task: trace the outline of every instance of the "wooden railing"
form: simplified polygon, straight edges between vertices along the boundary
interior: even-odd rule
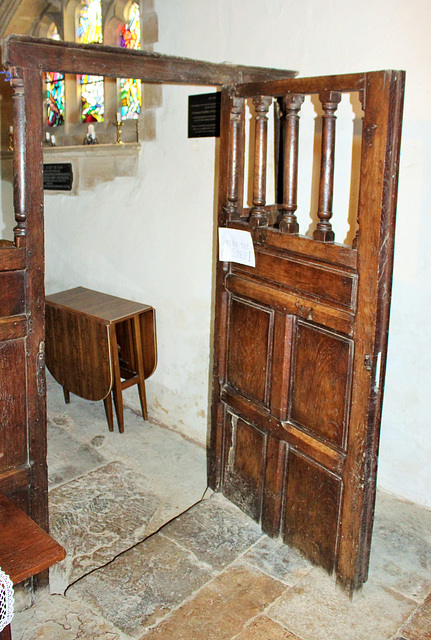
[[[343,93],[359,93],[360,101],[364,105],[365,74],[331,77],[331,90],[323,85],[321,78],[296,79],[238,86],[232,96],[229,126],[229,154],[227,203],[225,207],[228,219],[232,221],[247,217],[250,227],[271,227],[283,234],[296,235],[300,233],[300,226],[297,219],[298,199],[298,154],[300,135],[300,112],[306,96],[316,98],[321,107],[321,145],[317,200],[317,209],[310,214],[315,220],[311,235],[314,240],[329,243],[334,242],[335,236],[332,226],[333,208],[336,127],[336,113]],[[268,137],[268,113],[273,102],[280,111],[280,118],[275,118],[275,126],[280,128],[275,138],[279,140],[280,148],[275,160],[281,158],[281,165],[276,167],[280,187],[276,205],[267,204],[268,164],[267,159]],[[244,209],[242,189],[245,180],[244,171],[246,111],[245,104],[250,98],[254,106],[254,139],[249,143],[254,145],[249,154],[251,164],[250,179],[252,183],[252,209]]]

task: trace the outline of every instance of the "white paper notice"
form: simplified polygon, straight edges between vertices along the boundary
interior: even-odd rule
[[[220,261],[233,262],[255,267],[255,255],[252,237],[249,231],[219,227],[219,257]]]

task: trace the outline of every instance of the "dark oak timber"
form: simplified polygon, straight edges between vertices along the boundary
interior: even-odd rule
[[[13,243],[1,241],[0,247],[0,388],[2,402],[2,435],[0,439],[0,492],[6,494],[44,530],[48,531],[46,445],[46,413],[44,355],[44,248],[42,166],[42,74],[37,70],[13,68],[11,72],[14,92],[14,203],[16,224]],[[47,582],[47,574],[43,573],[33,580],[34,584]]]
[[[13,116],[14,124],[14,148],[13,152],[14,160],[14,201],[15,219],[17,224],[14,230],[14,235],[16,239],[16,246],[21,246],[25,245],[26,226],[25,195],[25,153],[26,149],[25,142],[25,106],[24,83],[21,70],[13,69],[11,83],[14,91],[13,96],[13,102],[14,112]]]
[[[243,176],[244,156],[244,129],[245,125],[244,120],[244,100],[233,97],[230,116],[230,134],[231,144],[229,148],[229,169],[230,175],[228,195],[227,215],[230,220],[236,219],[240,217],[240,208],[242,208],[242,192],[243,184],[239,179]]]
[[[297,186],[298,170],[299,112],[305,97],[299,94],[287,94],[283,101],[285,124],[284,165],[283,186],[283,204],[281,205],[282,217],[279,226],[280,231],[291,234],[295,234],[299,232],[299,227],[295,213],[297,209]]]
[[[215,295],[215,305],[219,312],[215,314],[214,323],[214,373],[212,382],[211,422],[210,443],[207,462],[208,470],[208,482],[214,490],[221,490],[222,468],[225,456],[223,449],[225,434],[224,418],[225,414],[225,406],[220,400],[226,373],[227,310],[228,302],[228,293],[224,287],[218,285]],[[232,105],[232,98],[230,88],[222,89],[221,102],[220,141],[217,222],[219,226],[224,226],[226,222],[227,197],[229,181],[229,174],[231,170],[229,166],[230,144],[230,117]],[[217,282],[222,282],[229,269],[229,263],[225,263],[218,260],[216,264],[216,274]]]
[[[32,576],[48,568],[52,565],[64,559],[66,554],[62,546],[55,541],[32,520],[19,509],[4,495],[0,493],[0,533],[0,560],[2,570],[9,575],[13,584],[15,585]]]
[[[323,92],[330,91],[347,92],[358,91],[362,94],[365,88],[366,76],[371,74],[352,74],[325,76],[305,78],[296,78],[273,80],[269,79],[263,82],[252,82],[237,86],[235,95],[246,98],[260,94],[270,96],[283,96],[289,93],[302,94],[313,94],[317,95]]]
[[[47,569],[54,564],[65,558],[65,550],[20,509],[7,498],[4,494],[0,493],[0,565],[2,569],[10,578],[14,586],[27,579]],[[10,624],[0,634],[1,640],[9,640],[11,637]]]
[[[210,482],[257,521],[270,536],[280,536],[330,573],[335,572],[338,582],[350,593],[361,586],[367,577],[374,506],[378,444],[387,342],[398,165],[404,83],[404,72],[385,71],[364,74],[270,81],[237,86],[233,94],[240,99],[253,99],[257,107],[253,207],[239,212],[239,218],[230,220],[226,214],[228,165],[221,164],[219,194],[219,224],[251,231],[254,243],[256,267],[232,263],[218,266],[213,398],[213,432],[223,447],[211,450]],[[360,168],[359,231],[354,247],[336,244],[331,225],[334,182],[335,112],[343,92],[359,92],[364,112]],[[299,235],[297,217],[298,114],[305,94],[319,98],[323,109],[321,166],[317,225],[311,238]],[[278,137],[282,142],[282,194],[277,205],[265,203],[266,153],[266,106],[272,99],[283,105],[285,124]],[[232,145],[232,133],[227,127],[220,148],[227,158]]]
[[[2,50],[3,64],[8,67],[24,67],[47,71],[60,68],[63,73],[82,73],[112,77],[132,77],[141,79],[145,83],[180,84],[214,86],[228,85],[259,80],[292,77],[298,72],[285,70],[207,62],[137,50],[123,50],[119,48],[102,45],[87,45],[21,36],[11,35],[4,40]]]
[[[266,184],[267,162],[267,132],[268,120],[267,113],[272,102],[272,98],[265,96],[258,96],[252,99],[255,107],[255,135],[254,158],[253,199],[253,206],[249,221],[251,226],[257,227],[268,226],[268,219],[264,207],[266,203]]]
[[[50,372],[63,388],[66,404],[70,402],[70,392],[91,401],[104,400],[109,430],[113,432],[112,397],[114,401],[120,434],[124,432],[122,391],[134,385],[138,387],[143,419],[148,420],[145,386],[145,381],[155,370],[157,361],[155,311],[151,306],[80,287],[46,296],[46,363]]]

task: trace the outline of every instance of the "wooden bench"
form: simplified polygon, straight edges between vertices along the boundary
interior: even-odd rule
[[[54,540],[20,509],[13,504],[6,496],[0,493],[0,567],[11,579],[14,586],[24,580],[45,570],[54,564],[64,559],[66,554],[64,548]],[[11,640],[10,624],[0,634],[0,640]]]

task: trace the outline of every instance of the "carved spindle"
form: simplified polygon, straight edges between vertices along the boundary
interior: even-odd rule
[[[249,222],[251,226],[268,226],[268,217],[264,208],[266,201],[266,170],[267,148],[267,129],[268,121],[267,114],[272,101],[272,97],[258,96],[253,99],[256,112],[255,135],[254,164],[253,197],[253,208],[250,217]]]
[[[285,115],[285,134],[284,157],[283,190],[283,204],[280,206],[283,213],[279,226],[280,231],[290,234],[299,234],[299,227],[295,213],[297,209],[297,188],[298,166],[298,153],[299,111],[304,101],[304,96],[299,94],[287,94],[283,100],[283,104]]]
[[[334,234],[330,220],[333,214],[332,210],[333,194],[334,164],[335,138],[335,127],[336,119],[335,112],[341,99],[341,93],[330,91],[319,96],[321,101],[324,112],[322,124],[322,145],[320,175],[319,195],[318,216],[320,220],[313,234],[313,239],[322,241],[329,242],[334,241]]]
[[[14,229],[14,234],[16,247],[25,244],[26,228],[25,195],[25,154],[24,135],[25,119],[24,86],[23,80],[14,69],[12,76],[11,83],[14,91],[13,96],[14,113],[13,118],[14,144],[13,156],[14,168],[14,186],[13,184],[15,220],[18,223]]]
[[[241,165],[241,153],[243,153],[243,148],[241,144],[242,135],[242,131],[244,124],[243,114],[244,110],[244,100],[233,96],[230,117],[230,138],[229,161],[229,166],[228,203],[226,209],[229,219],[238,219],[240,216],[238,205],[239,183],[239,173]]]

